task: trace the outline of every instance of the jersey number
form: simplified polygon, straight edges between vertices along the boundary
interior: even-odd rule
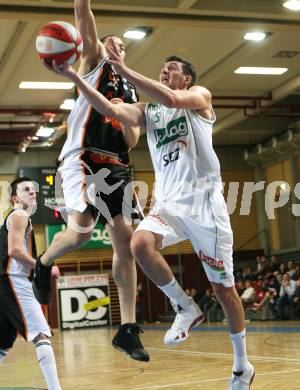
[[[181,148],[176,148],[176,149],[164,155],[163,156],[164,163],[164,167],[175,161],[177,161],[180,157],[180,153],[179,155],[180,149]]]

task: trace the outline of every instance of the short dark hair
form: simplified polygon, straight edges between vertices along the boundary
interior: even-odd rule
[[[21,177],[16,179],[10,184],[11,190],[11,196],[16,195],[17,193],[17,188],[18,184],[22,183],[23,182],[29,181],[32,182],[32,179],[31,179],[27,177]]]
[[[190,75],[192,80],[188,87],[190,87],[194,85],[197,79],[197,73],[193,65],[189,62],[183,58],[175,55],[173,55],[166,58],[165,62],[169,62],[173,61],[176,62],[180,62],[182,65],[183,74],[186,75]]]

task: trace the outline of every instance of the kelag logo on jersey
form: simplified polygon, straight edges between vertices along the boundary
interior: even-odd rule
[[[155,129],[155,133],[157,141],[156,148],[159,148],[164,145],[179,138],[179,137],[184,136],[188,134],[188,128],[186,118],[185,116],[182,116],[168,123],[166,128],[159,129]]]

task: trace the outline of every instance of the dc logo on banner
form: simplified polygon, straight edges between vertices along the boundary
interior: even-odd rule
[[[109,325],[109,307],[102,305],[108,295],[108,289],[105,285],[100,287],[89,287],[85,288],[83,287],[67,289],[60,289],[59,293],[61,321],[61,328],[64,329],[85,328],[104,325]]]

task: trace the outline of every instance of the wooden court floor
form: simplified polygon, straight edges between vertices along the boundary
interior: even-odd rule
[[[146,390],[151,389],[174,390],[225,390],[231,373],[232,361],[231,344],[224,325],[214,324],[199,326],[185,343],[173,348],[164,346],[163,338],[166,327],[144,325],[143,343],[151,355],[151,361],[147,363],[140,363],[127,358],[121,353],[111,347],[111,341],[116,329],[104,328],[61,332],[57,330],[52,340],[56,356],[61,384],[64,390],[75,389],[90,390],[94,389],[105,390]],[[256,379],[250,390],[300,390],[300,322],[280,322],[258,323],[252,322],[247,325],[248,333],[247,338],[248,354],[257,371]],[[45,385],[36,359],[33,346],[19,338],[6,360],[0,367],[0,389],[24,388],[44,389]]]

